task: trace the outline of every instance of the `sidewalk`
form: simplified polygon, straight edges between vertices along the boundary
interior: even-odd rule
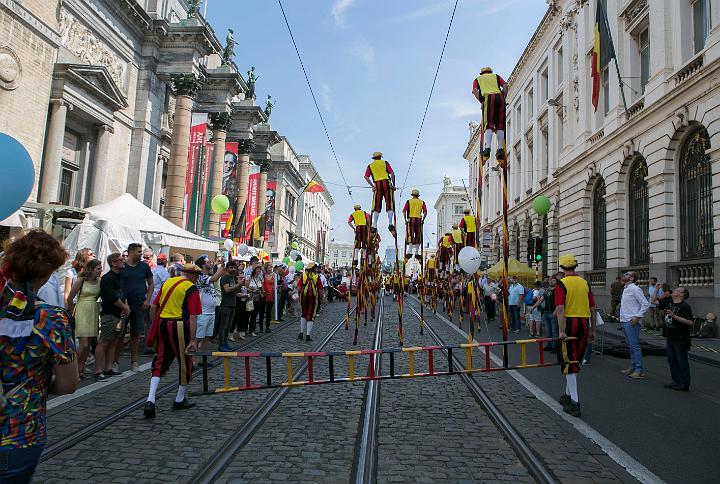
[[[720,339],[692,338],[692,345],[689,354],[689,358],[693,360],[715,366],[720,367]],[[662,336],[660,331],[654,331],[643,327],[640,334],[641,343],[645,343],[654,347],[662,348],[666,348],[666,339]],[[620,323],[614,322],[606,322],[605,329],[606,344],[625,341],[621,328]]]

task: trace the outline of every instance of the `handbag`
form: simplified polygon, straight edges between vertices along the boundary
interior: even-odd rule
[[[160,315],[174,290],[179,284],[186,279],[180,279],[172,286],[164,298],[155,314],[145,338],[146,344],[148,346],[156,347],[160,329],[160,322],[161,320]]]
[[[252,299],[251,299],[246,302],[246,311],[250,312],[254,310],[254,303]]]

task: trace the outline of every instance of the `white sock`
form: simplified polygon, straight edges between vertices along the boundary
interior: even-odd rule
[[[366,249],[361,249],[360,252],[362,258],[365,258],[366,254]]]
[[[358,254],[360,251],[360,249],[355,249],[353,253],[353,260],[357,260],[358,258]]]
[[[379,216],[379,212],[372,211],[372,227],[377,227],[377,221]]]
[[[388,218],[388,222],[390,225],[394,225],[395,221],[395,214],[393,210],[387,212]]]
[[[487,149],[491,149],[491,143],[492,139],[493,131],[492,129],[486,129],[484,136],[484,148]]]
[[[497,130],[496,133],[497,141],[497,145],[498,149],[502,148],[503,147],[504,139],[504,130]]]
[[[307,321],[307,330],[306,335],[309,336],[310,336],[314,322],[312,321]]]
[[[186,385],[179,385],[178,390],[176,397],[175,402],[179,403],[183,401],[185,398],[187,387]]]
[[[573,402],[579,402],[577,387],[577,374],[573,373],[566,374],[566,382],[570,397]]]
[[[148,395],[147,401],[154,403],[156,399],[156,395],[157,389],[159,385],[160,379],[160,377],[152,376],[151,378],[149,394]]]
[[[304,318],[300,318],[300,331],[301,333],[305,333],[306,323],[306,319]]]

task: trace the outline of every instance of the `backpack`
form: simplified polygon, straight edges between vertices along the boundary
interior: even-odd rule
[[[526,306],[530,306],[534,304],[533,290],[531,289],[527,289],[525,293],[525,296],[523,302]]]

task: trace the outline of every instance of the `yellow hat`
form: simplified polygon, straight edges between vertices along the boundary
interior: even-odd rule
[[[372,153],[372,158],[379,158],[383,156],[382,152],[376,151]]]
[[[182,266],[181,272],[186,273],[199,273],[203,272],[201,270],[197,265],[193,264],[186,264]]]
[[[574,255],[568,254],[560,256],[559,261],[559,265],[564,268],[569,269],[576,267],[578,264],[576,259]]]
[[[359,204],[355,204],[354,207],[355,210],[359,210],[361,209],[361,205]]]
[[[454,223],[453,225],[452,223],[452,227],[453,229],[457,229],[458,228],[458,224],[457,223]]]
[[[493,71],[491,67],[483,67],[480,72],[481,74],[488,73],[492,73]]]
[[[411,195],[414,196],[419,196],[420,193],[418,189],[414,189],[411,191]]]
[[[305,269],[309,271],[310,270],[314,269],[316,266],[317,265],[313,262],[309,262],[305,267]]]
[[[465,208],[464,211],[465,214],[470,214],[471,212],[469,208]]]

